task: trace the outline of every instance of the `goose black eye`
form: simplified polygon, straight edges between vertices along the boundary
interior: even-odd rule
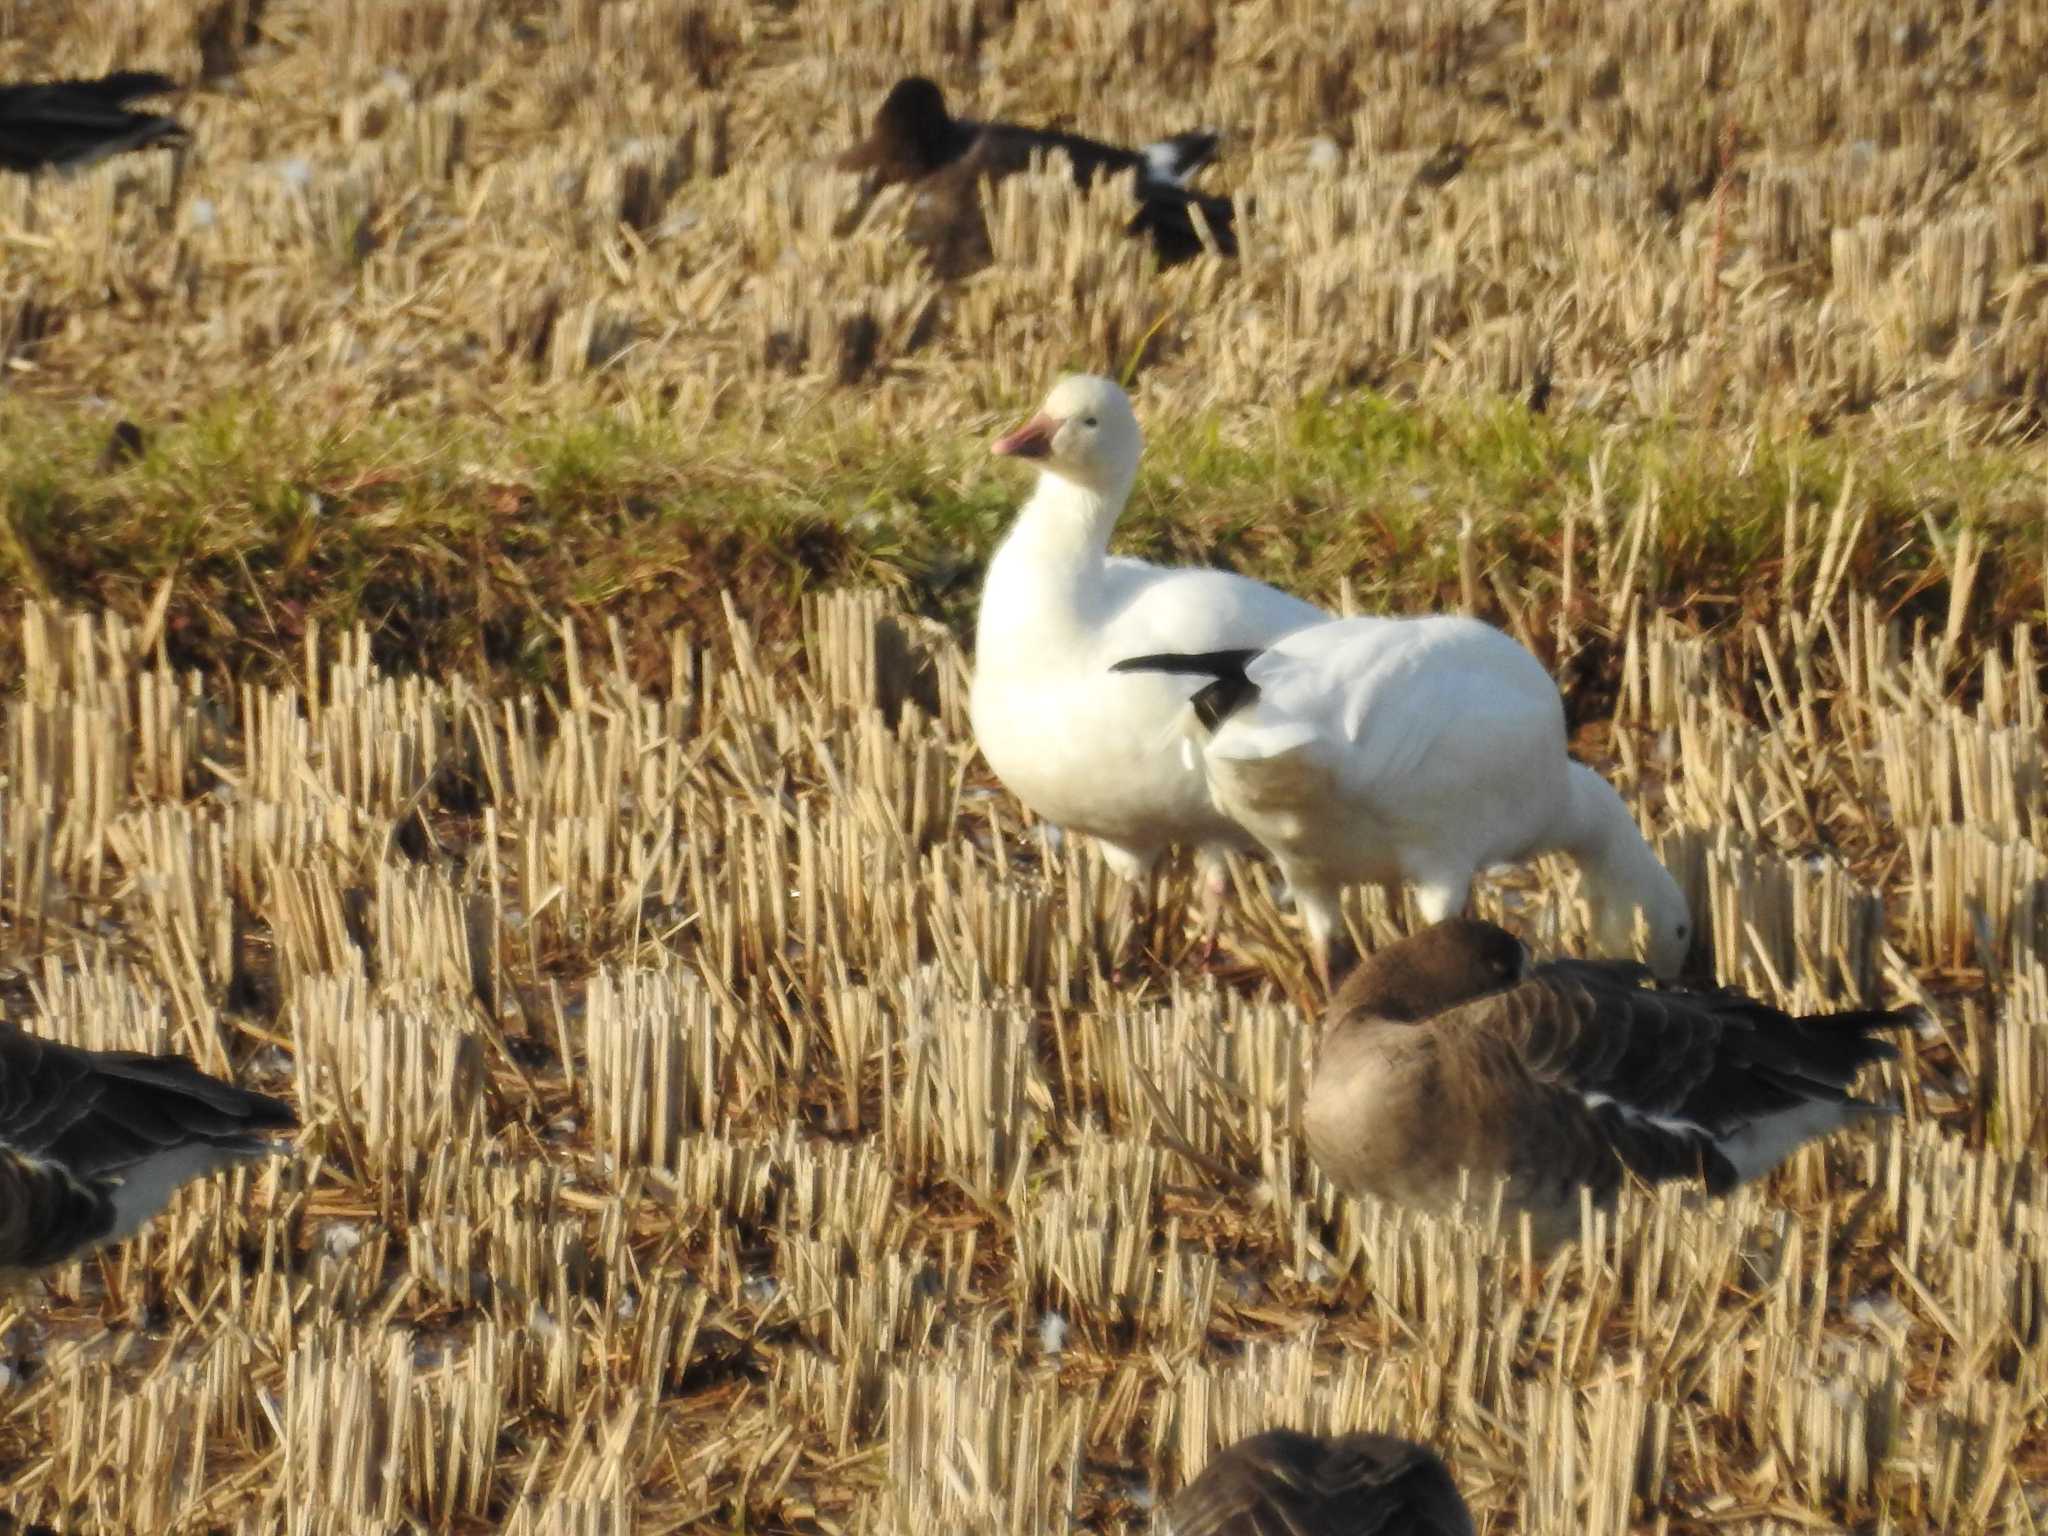
[[[1084,425],[1092,428],[1098,426],[1098,419],[1094,416],[1090,416],[1084,419]]]

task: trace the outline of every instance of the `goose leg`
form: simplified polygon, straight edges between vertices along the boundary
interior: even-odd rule
[[[1201,936],[1196,951],[1196,963],[1199,968],[1208,968],[1214,960],[1217,952],[1222,910],[1229,884],[1225,854],[1219,849],[1204,847],[1197,852],[1197,867],[1201,882],[1199,920]]]
[[[1320,971],[1325,993],[1330,994],[1359,962],[1360,953],[1347,927],[1340,922],[1335,933],[1321,952]]]
[[[1113,984],[1124,986],[1145,954],[1145,933],[1153,907],[1153,874],[1156,852],[1145,853],[1105,841],[1099,841],[1106,866],[1130,886],[1129,911],[1132,928],[1112,963],[1110,978]]]
[[[1465,912],[1469,902],[1473,872],[1469,870],[1420,874],[1415,877],[1417,906],[1427,924],[1432,925]]]
[[[1147,938],[1158,906],[1154,872],[1148,870],[1132,887],[1132,925],[1126,942],[1118,958],[1111,977],[1120,985],[1125,984],[1142,971],[1148,951]]]
[[[1333,992],[1336,985],[1357,961],[1358,951],[1343,920],[1338,895],[1332,892],[1313,891],[1290,880],[1298,891],[1310,942],[1311,962],[1326,997]]]

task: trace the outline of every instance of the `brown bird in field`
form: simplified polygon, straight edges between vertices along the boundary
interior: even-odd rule
[[[1194,210],[1199,210],[1216,250],[1235,256],[1234,209],[1228,198],[1189,191],[1186,179],[1213,157],[1219,139],[1213,132],[1184,132],[1135,150],[1056,130],[952,117],[939,87],[927,78],[911,77],[898,81],[877,111],[868,139],[839,155],[840,168],[871,173],[880,184],[918,182],[927,200],[918,234],[922,243],[949,245],[950,258],[941,268],[970,265],[963,254],[972,242],[955,226],[980,221],[978,183],[1028,169],[1034,153],[1065,160],[1076,186],[1086,188],[1100,175],[1134,171],[1138,211],[1125,229],[1149,237],[1165,266],[1189,259],[1205,249]]]
[[[1163,1536],[1420,1536],[1472,1536],[1475,1526],[1443,1462],[1426,1447],[1392,1436],[1365,1432],[1326,1438],[1285,1430],[1271,1430],[1246,1438],[1218,1453],[1195,1479],[1162,1509]]]
[[[1474,1175],[1474,1188],[1504,1177],[1507,1215],[1529,1212],[1537,1242],[1546,1247],[1578,1235],[1581,1186],[1604,1205],[1630,1176],[1649,1182],[1696,1177],[1716,1196],[1772,1169],[1802,1143],[1888,1109],[1848,1093],[1862,1067],[1897,1053],[1873,1032],[1911,1026],[1920,1010],[1862,1010],[1795,1017],[1731,989],[1649,989],[1644,968],[1631,962],[1560,959],[1532,968],[1520,940],[1488,922],[1454,917],[1379,950],[1353,969],[1329,1004],[1302,1120],[1310,1155],[1340,1189],[1439,1212],[1456,1204],[1461,1170]]]
[[[163,1210],[177,1186],[277,1149],[271,1133],[295,1130],[297,1121],[285,1102],[212,1078],[183,1056],[83,1050],[32,1035],[10,1024],[0,1024],[0,1272],[23,1272],[58,1265],[102,1244],[122,1241]]]
[[[117,154],[156,145],[170,146],[185,143],[189,137],[182,124],[167,116],[127,109],[132,99],[175,91],[175,82],[159,73],[122,72],[91,80],[64,80],[0,86],[0,168],[26,173],[45,169],[76,170]]]

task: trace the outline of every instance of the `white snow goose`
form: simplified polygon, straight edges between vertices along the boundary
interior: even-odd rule
[[[1165,1536],[1370,1536],[1398,1532],[1414,1536],[1472,1536],[1474,1527],[1468,1510],[1443,1462],[1427,1447],[1393,1436],[1364,1432],[1326,1438],[1278,1428],[1242,1439],[1214,1456],[1199,1475],[1163,1507],[1162,1526]]]
[[[1804,1142],[1889,1109],[1848,1092],[1864,1065],[1897,1054],[1876,1032],[1915,1025],[1920,1010],[1862,1010],[1795,1017],[1731,989],[1650,989],[1643,968],[1631,962],[1558,959],[1532,968],[1521,941],[1489,922],[1456,917],[1375,951],[1346,978],[1328,1008],[1302,1115],[1309,1154],[1339,1189],[1438,1212],[1456,1205],[1461,1170],[1472,1174],[1474,1191],[1504,1178],[1507,1215],[1529,1214],[1535,1239],[1546,1249],[1579,1233],[1581,1188],[1606,1205],[1625,1180],[1700,1179],[1715,1196],[1770,1170]]]
[[[1554,849],[1570,856],[1581,869],[1603,951],[1628,953],[1638,910],[1648,922],[1650,966],[1662,977],[1675,975],[1690,948],[1691,926],[1686,897],[1643,838],[1623,801],[1599,774],[1567,756],[1564,707],[1553,679],[1529,651],[1493,626],[1455,615],[1415,618],[1356,617],[1301,628],[1260,650],[1219,648],[1208,654],[1130,654],[1115,671],[1204,676],[1210,681],[1192,696],[1195,731],[1207,734],[1200,753],[1218,809],[1273,854],[1301,905],[1326,990],[1353,955],[1338,903],[1343,885],[1363,881],[1413,884],[1423,918],[1432,922],[1463,912],[1478,871]]]
[[[1200,768],[1185,761],[1173,729],[1186,708],[1186,686],[1164,676],[1116,674],[1111,662],[1142,653],[1265,646],[1287,632],[1328,618],[1322,611],[1267,584],[1218,570],[1163,567],[1107,554],[1107,545],[1136,477],[1143,441],[1127,395],[1107,378],[1073,375],[1058,382],[1035,417],[993,444],[993,453],[1027,460],[1038,467],[1037,485],[990,561],[980,601],[970,711],[976,742],[999,779],[1039,817],[1098,841],[1111,868],[1126,880],[1143,880],[1167,844],[1195,845],[1207,873],[1203,918],[1212,937],[1224,887],[1219,850],[1256,846],[1214,803]]]
[[[160,1212],[180,1184],[278,1149],[270,1135],[295,1129],[296,1121],[288,1104],[207,1076],[184,1056],[86,1051],[34,1036],[11,1024],[0,1026],[0,1272],[24,1272],[61,1264],[96,1246],[125,1239]]]
[[[1227,197],[1200,194],[1186,187],[1190,176],[1213,158],[1219,136],[1199,130],[1180,133],[1134,150],[1062,131],[1002,122],[980,122],[952,117],[939,87],[928,78],[908,77],[898,81],[878,109],[868,138],[837,157],[841,168],[870,172],[879,183],[924,182],[945,218],[967,223],[981,217],[976,184],[983,178],[997,179],[1029,168],[1033,154],[1065,158],[1075,185],[1086,188],[1100,175],[1134,171],[1138,209],[1126,232],[1150,238],[1164,266],[1191,259],[1205,248],[1191,209],[1198,208],[1218,251],[1235,256],[1234,207]]]
[[[182,125],[170,117],[127,109],[129,100],[175,91],[175,82],[159,73],[121,72],[90,80],[61,80],[0,86],[0,168],[27,173],[49,168],[76,170],[118,153],[152,146],[184,144],[188,136]]]

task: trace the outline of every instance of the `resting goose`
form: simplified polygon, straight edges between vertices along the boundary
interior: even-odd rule
[[[1223,891],[1220,850],[1255,846],[1213,803],[1202,772],[1184,761],[1171,733],[1185,705],[1185,687],[1164,676],[1121,676],[1109,670],[1116,658],[1149,651],[1257,647],[1327,617],[1321,610],[1261,582],[1218,570],[1163,567],[1107,554],[1107,545],[1136,477],[1143,441],[1127,395],[1107,378],[1071,375],[1058,383],[1034,418],[993,444],[993,452],[1037,465],[1037,486],[989,563],[980,602],[969,712],[977,744],[1001,781],[1039,817],[1097,839],[1112,870],[1128,880],[1142,880],[1170,842],[1197,845],[1207,872],[1203,913],[1211,936]]]
[[[0,1271],[27,1271],[60,1264],[94,1247],[126,1239],[161,1211],[178,1185],[275,1149],[270,1133],[294,1130],[297,1122],[285,1102],[208,1077],[184,1057],[80,1050],[0,1024]]]
[[[1563,702],[1548,672],[1523,646],[1490,625],[1457,615],[1416,618],[1355,617],[1299,629],[1264,648],[1175,655],[1130,653],[1114,670],[1202,676],[1210,680],[1191,699],[1205,770],[1218,809],[1273,854],[1301,905],[1326,990],[1353,954],[1339,906],[1342,886],[1363,880],[1413,884],[1424,919],[1433,922],[1463,912],[1477,872],[1553,849],[1573,857],[1584,877],[1602,949],[1621,954],[1631,949],[1637,910],[1648,920],[1650,965],[1662,977],[1675,975],[1689,948],[1691,929],[1686,897],[1646,843],[1622,799],[1597,773],[1567,757]]]
[[[91,80],[67,80],[0,86],[0,168],[26,173],[48,168],[76,170],[118,153],[159,145],[183,144],[188,136],[180,123],[169,117],[126,109],[128,100],[175,91],[175,82],[158,73],[122,72]]]
[[[1491,923],[1457,917],[1368,955],[1341,985],[1328,1010],[1302,1115],[1308,1152],[1339,1189],[1431,1211],[1456,1204],[1461,1170],[1475,1175],[1474,1189],[1504,1177],[1507,1213],[1529,1212],[1537,1241],[1546,1248],[1578,1234],[1581,1186],[1605,1205],[1629,1176],[1649,1182],[1698,1177],[1715,1196],[1770,1170],[1802,1143],[1889,1108],[1848,1094],[1861,1067],[1897,1053],[1873,1032],[1913,1025],[1918,1010],[1864,1010],[1796,1018],[1734,990],[1649,989],[1643,968],[1627,961],[1557,960],[1532,968],[1521,941]]]
[[[1162,1510],[1162,1536],[1373,1536],[1397,1532],[1409,1536],[1472,1536],[1475,1526],[1443,1462],[1428,1448],[1400,1438],[1370,1432],[1321,1438],[1288,1430],[1271,1430],[1245,1438],[1222,1451]]]
[[[1100,175],[1134,171],[1138,209],[1126,231],[1150,237],[1164,266],[1190,259],[1204,249],[1191,209],[1199,208],[1218,250],[1235,256],[1234,209],[1228,198],[1198,194],[1186,186],[1187,179],[1214,156],[1219,137],[1207,131],[1184,132],[1134,150],[1059,131],[1000,122],[983,123],[951,116],[939,86],[924,77],[907,77],[893,87],[878,110],[868,139],[839,155],[841,168],[872,173],[880,183],[925,182],[944,222],[979,220],[978,181],[1003,177],[1029,168],[1033,154],[1064,157],[1076,186],[1086,188]],[[928,231],[927,240],[946,231]]]

